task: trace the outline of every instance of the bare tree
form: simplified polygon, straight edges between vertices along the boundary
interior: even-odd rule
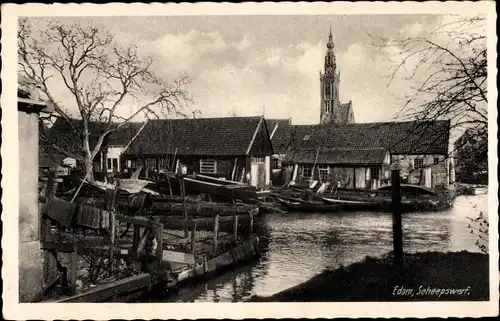
[[[184,87],[190,82],[190,78],[184,75],[170,82],[165,81],[156,75],[152,67],[154,61],[153,57],[141,57],[137,47],[119,45],[111,34],[102,31],[95,27],[89,27],[76,24],[68,25],[57,22],[51,22],[43,29],[34,29],[27,19],[22,19],[19,24],[18,35],[18,56],[19,74],[37,88],[53,106],[57,117],[64,120],[71,129],[74,139],[80,139],[81,146],[75,150],[68,150],[59,144],[52,144],[53,148],[65,155],[73,157],[83,163],[89,179],[93,179],[92,171],[93,160],[101,150],[108,136],[140,115],[158,118],[163,115],[179,112],[179,107],[191,101]],[[74,101],[82,126],[75,126],[69,106],[63,106],[56,98],[56,91],[61,91],[61,87],[69,92]],[[118,113],[128,98],[134,99],[138,104],[128,116]],[[91,122],[98,122],[102,125],[94,143],[91,142]],[[54,80],[59,80],[64,84],[58,88],[54,85]]]
[[[375,41],[375,45],[384,49],[390,49],[395,55],[395,65],[390,76],[389,87],[395,78],[401,76],[411,84],[410,92],[404,99],[403,107],[398,115],[398,119],[408,119],[422,121],[419,126],[424,126],[431,121],[442,119],[449,119],[451,126],[450,130],[473,130],[475,134],[486,140],[487,136],[488,117],[487,110],[487,57],[485,16],[467,17],[455,16],[452,21],[442,24],[424,36],[412,37],[402,39]],[[426,128],[420,128],[416,131],[424,132]],[[488,144],[481,144],[485,149]]]

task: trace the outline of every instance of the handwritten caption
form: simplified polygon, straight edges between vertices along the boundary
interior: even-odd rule
[[[422,285],[417,288],[418,289],[401,286],[395,286],[392,294],[395,296],[411,296],[409,297],[418,296],[435,296],[440,297],[444,295],[448,296],[452,295],[459,296],[470,295],[471,291],[471,287],[469,286],[466,288],[434,288],[427,286]]]

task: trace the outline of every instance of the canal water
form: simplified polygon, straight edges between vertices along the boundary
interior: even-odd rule
[[[177,295],[165,298],[163,302],[238,302],[245,301],[253,295],[268,296],[306,281],[326,268],[333,269],[363,260],[367,256],[381,256],[392,250],[392,221],[390,213],[357,212],[351,213],[312,214],[296,213],[277,213],[267,214],[259,218],[259,228],[263,245],[263,256],[259,261],[224,274],[214,279],[181,289]],[[464,250],[478,252],[478,248],[475,244],[476,238],[470,234],[468,217],[476,217],[481,210],[487,216],[487,195],[461,196],[456,199],[452,208],[448,211],[436,213],[407,213],[403,215],[404,252],[438,251],[443,252]]]

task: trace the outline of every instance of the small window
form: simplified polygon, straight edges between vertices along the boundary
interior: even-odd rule
[[[112,160],[113,159],[109,158],[107,160],[107,168],[108,170],[112,170]]]
[[[424,162],[423,158],[418,158],[414,159],[414,168],[416,169],[423,168],[424,166]]]
[[[312,168],[310,167],[303,167],[302,170],[302,176],[308,178],[310,178],[312,173]]]
[[[433,161],[434,161],[434,164],[438,164],[440,161],[441,160],[437,157],[435,157]]]
[[[217,171],[217,164],[215,160],[200,160],[200,173],[203,174],[215,174]]]
[[[132,160],[127,160],[126,164],[128,168],[131,168],[132,166]]]
[[[117,158],[113,158],[112,160],[113,168],[114,171],[118,171],[118,160]]]
[[[380,179],[380,172],[379,168],[375,167],[371,167],[373,168],[370,168],[370,172],[372,180],[373,179]]]
[[[150,169],[155,169],[156,167],[156,159],[150,158],[146,160],[146,167]]]
[[[281,161],[279,159],[275,158],[272,161],[272,168],[275,169],[280,169],[282,164],[281,165]]]
[[[328,179],[328,166],[326,165],[319,165],[318,168],[318,172],[320,181],[323,182],[327,181]]]

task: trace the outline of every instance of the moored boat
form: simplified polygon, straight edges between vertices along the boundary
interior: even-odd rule
[[[382,209],[384,203],[380,201],[379,202],[375,201],[360,201],[352,200],[338,199],[330,197],[322,197],[325,203],[335,205],[340,205],[343,209],[348,210],[373,210]]]
[[[298,199],[284,199],[278,197],[277,199],[280,203],[283,208],[284,209],[291,212],[335,212],[342,209],[342,205],[325,204],[324,202],[310,201],[305,201]]]
[[[257,204],[259,196],[255,188],[245,184],[226,184],[219,182],[223,180],[215,179],[207,179],[204,177],[200,177],[203,179],[198,179],[199,175],[191,177],[185,177],[184,181],[187,193],[191,193],[198,194],[202,193],[210,195],[210,198],[215,201],[226,202],[232,203],[239,200],[244,203],[251,204]]]

